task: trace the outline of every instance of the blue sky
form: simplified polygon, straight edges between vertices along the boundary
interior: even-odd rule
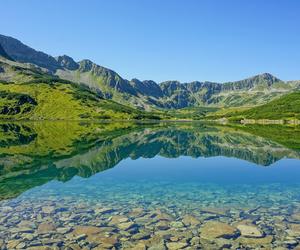
[[[225,81],[242,79],[263,72],[269,72],[284,80],[300,79],[300,1],[296,0],[222,0],[218,1],[210,0],[110,0],[102,1],[50,0],[46,1],[34,0],[23,1],[15,0],[2,0],[1,5],[1,12],[0,33],[15,37],[33,48],[41,50],[54,56],[64,54],[70,55],[76,60],[88,58],[103,66],[113,69],[126,78],[152,79],[157,81],[172,80],[189,81],[196,80]]]

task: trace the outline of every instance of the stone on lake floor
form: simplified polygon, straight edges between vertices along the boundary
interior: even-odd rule
[[[118,228],[122,230],[126,230],[124,231],[128,230],[136,225],[134,222],[123,222],[125,223],[121,223],[117,225]]]
[[[193,245],[197,245],[200,244],[200,237],[195,236],[195,237],[192,238],[190,242],[192,246]]]
[[[112,208],[107,208],[109,207],[105,208],[97,208],[94,210],[95,214],[104,214],[113,212],[115,210]]]
[[[170,214],[158,212],[155,217],[156,220],[165,221],[172,221],[174,220],[173,216],[169,215]]]
[[[34,231],[34,229],[33,228],[23,227],[18,227],[10,229],[10,233],[33,233]]]
[[[36,228],[36,226],[34,222],[28,220],[24,220],[20,222],[17,226],[20,228],[32,228],[32,229]]]
[[[130,220],[126,217],[121,215],[115,215],[111,216],[109,221],[109,225],[115,225],[121,223],[127,222]]]
[[[241,224],[237,226],[238,230],[240,231],[242,236],[246,237],[250,237],[259,238],[263,237],[263,235],[262,233],[256,226],[252,225],[247,225]]]
[[[54,224],[50,222],[48,223],[49,222],[44,222],[39,225],[37,230],[38,234],[46,234],[56,231],[56,228]]]
[[[295,212],[297,213],[294,213],[291,215],[291,219],[294,221],[300,222],[300,212]]]
[[[234,227],[222,222],[212,221],[208,221],[210,222],[207,222],[201,227],[200,232],[200,238],[208,240],[213,240],[217,238],[233,238],[238,236],[238,230]]]
[[[50,214],[54,212],[55,211],[55,207],[53,206],[44,206],[46,207],[42,207],[42,212],[46,214]]]
[[[144,215],[145,215],[146,212],[145,211],[143,208],[135,208],[131,210],[128,214],[130,217],[140,217]]]
[[[98,234],[102,231],[101,228],[94,226],[76,226],[73,231],[72,233],[76,235],[85,235],[90,236],[88,235]]]
[[[7,247],[8,249],[12,249],[17,248],[15,247],[21,243],[21,241],[19,240],[11,240],[7,242]]]
[[[138,243],[134,246],[129,249],[133,250],[146,250],[146,247],[145,243],[141,242]]]
[[[263,246],[271,244],[273,240],[273,236],[267,236],[263,238],[254,238],[240,237],[235,240],[243,245],[254,245]]]
[[[45,246],[34,246],[26,248],[28,250],[53,250],[53,247]]]
[[[78,235],[74,238],[76,241],[80,241],[85,239],[87,236],[86,234],[82,234]],[[71,238],[73,238],[72,236]]]
[[[155,228],[158,230],[167,230],[171,227],[170,226],[168,221],[159,221],[159,222],[155,224]]]
[[[195,217],[191,215],[185,215],[182,219],[183,224],[186,226],[196,226],[200,224],[201,223],[200,220],[199,220]]]
[[[300,224],[291,224],[290,223],[289,228],[290,229],[286,230],[288,234],[288,235],[296,237],[300,237]]]
[[[103,235],[99,234],[98,235],[94,234],[95,235],[89,235],[87,239],[87,241],[91,243],[95,243],[96,245],[100,244],[103,247],[107,248],[111,248],[115,246],[118,242],[118,241],[117,237],[113,236],[109,237],[104,237]]]
[[[174,221],[170,223],[170,226],[173,228],[180,228],[184,227],[184,224],[180,221]]]
[[[3,213],[7,213],[13,211],[13,208],[9,206],[4,206],[1,208],[1,212]]]
[[[205,208],[201,209],[201,212],[204,213],[208,213],[217,215],[222,216],[226,215],[226,214],[228,211],[228,209],[216,208]]]
[[[134,234],[132,237],[133,240],[140,240],[149,239],[151,235],[149,233],[145,232],[142,233],[141,231],[140,233]]]
[[[59,227],[58,229],[57,227],[57,232],[61,234],[65,234],[70,232],[71,230],[71,228],[69,227]]]
[[[166,250],[166,248],[164,244],[162,243],[160,243],[149,247],[147,250]]]
[[[164,239],[160,236],[158,235],[156,235],[154,236],[149,239],[144,241],[145,245],[149,248],[147,249],[154,249],[152,250],[161,249],[165,249],[164,243]]]
[[[70,244],[68,244],[66,249],[75,250],[81,250],[82,249],[78,244],[72,243]],[[36,250],[40,250],[38,249],[33,249]],[[49,249],[44,249],[47,250]]]
[[[16,249],[25,249],[26,247],[26,243],[24,242],[19,243],[16,247]]]
[[[189,245],[185,242],[171,242],[166,244],[168,249],[173,250],[182,249],[188,246]]]

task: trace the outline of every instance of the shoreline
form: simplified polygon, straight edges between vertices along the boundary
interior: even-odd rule
[[[177,120],[173,119],[165,120],[153,120],[155,119],[147,120],[124,119],[111,120],[107,119],[103,120],[99,119],[100,120],[92,119],[87,120],[85,119],[40,119],[36,120],[26,119],[0,119],[0,123],[11,122],[77,122],[108,123],[122,122],[135,123],[215,123],[224,125],[231,124],[239,124],[246,125],[250,124],[269,125],[300,125],[300,120],[287,120],[279,119],[281,120],[258,119],[243,119],[239,121],[232,122],[226,118],[220,118],[222,119],[211,120],[203,119],[199,120],[183,119]]]

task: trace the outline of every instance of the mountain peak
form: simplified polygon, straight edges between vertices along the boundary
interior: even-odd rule
[[[253,77],[260,77],[264,79],[278,79],[279,81],[279,79],[270,73],[266,72],[265,73],[259,74]]]
[[[78,62],[79,66],[79,70],[83,72],[91,71],[94,64],[91,60],[88,59],[84,59]]]
[[[64,68],[68,69],[69,70],[77,70],[79,67],[79,65],[73,60],[74,59],[66,55],[64,55],[56,57],[57,62]]]
[[[269,86],[273,85],[276,82],[281,82],[283,81],[269,73],[264,73],[257,75],[249,79],[253,79],[255,83],[256,82],[265,83]]]
[[[7,36],[1,35],[0,33],[0,43],[2,47],[10,58],[12,58],[17,61],[24,63],[29,63],[34,64],[40,67],[45,68],[49,70],[54,72],[61,67],[54,57],[40,51],[37,51],[24,44],[20,41],[14,38]]]
[[[275,77],[270,73],[267,72],[260,74],[261,76],[266,77]]]

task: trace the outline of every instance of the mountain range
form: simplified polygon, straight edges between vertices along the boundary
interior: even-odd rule
[[[0,81],[4,83],[12,82],[19,83],[26,82],[30,77],[30,82],[43,75],[43,79],[50,79],[64,83],[69,82],[82,87],[97,99],[105,100],[109,100],[133,109],[144,111],[159,112],[169,110],[174,110],[206,107],[211,108],[230,108],[251,107],[265,104],[282,96],[300,90],[300,81],[283,81],[268,73],[261,74],[239,81],[220,83],[205,81],[195,81],[186,83],[182,83],[178,81],[166,81],[158,83],[152,80],[144,80],[142,81],[137,79],[127,80],[114,71],[98,65],[90,60],[86,59],[76,62],[69,56],[65,55],[54,57],[45,53],[36,50],[11,37],[0,35]],[[35,97],[28,95],[27,99]]]

